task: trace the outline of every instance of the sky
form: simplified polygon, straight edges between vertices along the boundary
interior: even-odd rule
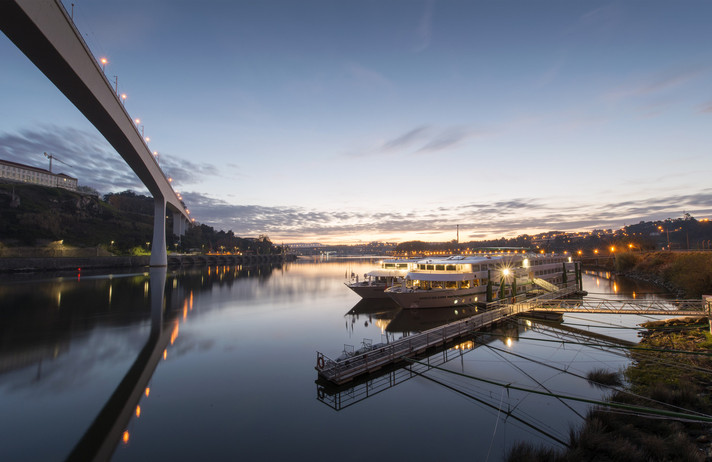
[[[63,1],[94,55],[108,60],[104,73],[127,97],[125,107],[141,126],[196,221],[249,238],[265,233],[275,242],[353,243],[454,240],[467,241],[547,232],[616,228],[642,221],[681,217],[686,212],[697,218],[712,216],[712,27],[712,2],[704,1],[386,1],[235,0],[191,2],[181,0],[152,1]],[[127,190],[149,193],[121,158],[75,107],[4,35],[0,35],[0,158],[47,168],[46,151],[65,163],[52,166],[103,193]]]

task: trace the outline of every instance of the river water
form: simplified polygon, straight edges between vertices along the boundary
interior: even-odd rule
[[[648,319],[629,315],[566,315],[563,325],[521,321],[509,323],[471,341],[434,354],[430,360],[444,364],[419,376],[398,368],[348,389],[334,389],[317,382],[316,351],[336,359],[343,351],[393,340],[469,314],[454,310],[402,311],[387,303],[364,303],[343,284],[350,273],[362,274],[373,268],[378,259],[341,259],[324,261],[316,258],[270,267],[223,267],[131,273],[93,274],[82,271],[60,274],[5,275],[0,284],[0,461],[82,459],[97,452],[118,461],[195,460],[502,460],[510,447],[521,440],[559,448],[571,429],[579,426],[590,405],[504,388],[499,383],[592,399],[603,399],[607,392],[591,385],[583,378],[591,369],[623,370],[630,362],[623,349],[583,346],[587,331],[636,342],[635,325]],[[584,289],[594,298],[664,297],[658,289],[597,273],[584,275]]]

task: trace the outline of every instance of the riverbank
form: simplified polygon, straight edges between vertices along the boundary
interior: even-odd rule
[[[654,252],[627,252],[616,254],[614,259],[610,259],[605,269],[610,270],[627,277],[651,283],[664,288],[674,294],[679,298],[698,298],[706,294],[712,294],[712,252],[702,251],[673,252],[669,251],[656,251]]]
[[[629,385],[624,389],[613,388],[609,402],[660,410],[694,414],[712,415],[712,403],[710,396],[712,381],[712,338],[706,318],[689,318],[645,323],[639,348],[630,351],[633,363],[622,375]],[[590,411],[582,428],[570,432],[569,448],[563,451],[524,444],[516,445],[507,456],[507,461],[570,461],[593,460],[660,461],[712,461],[712,434],[709,423],[698,423],[627,412],[613,412],[612,408],[598,407]],[[621,382],[620,374],[613,372],[610,385]],[[599,381],[598,386],[607,387]]]
[[[149,266],[150,256],[97,256],[95,257],[43,257],[21,258],[0,258],[0,272],[33,272],[67,270],[114,268],[137,268]],[[296,255],[292,254],[240,255],[187,255],[169,254],[168,259],[168,267],[175,267],[226,265],[254,265],[279,263],[296,260]]]

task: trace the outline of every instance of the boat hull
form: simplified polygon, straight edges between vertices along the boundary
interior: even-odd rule
[[[364,283],[350,283],[352,284],[345,284],[358,295],[365,299],[389,299],[388,295],[385,294],[386,284],[384,283],[376,283],[372,284]]]
[[[486,296],[486,287],[477,287],[468,289],[420,290],[403,292],[389,291],[384,293],[404,309],[439,308],[484,304]]]

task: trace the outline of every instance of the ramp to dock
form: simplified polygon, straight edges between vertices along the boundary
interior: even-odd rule
[[[559,291],[559,287],[543,279],[539,278],[533,278],[531,281],[536,285],[545,290],[549,292],[555,292]]]

